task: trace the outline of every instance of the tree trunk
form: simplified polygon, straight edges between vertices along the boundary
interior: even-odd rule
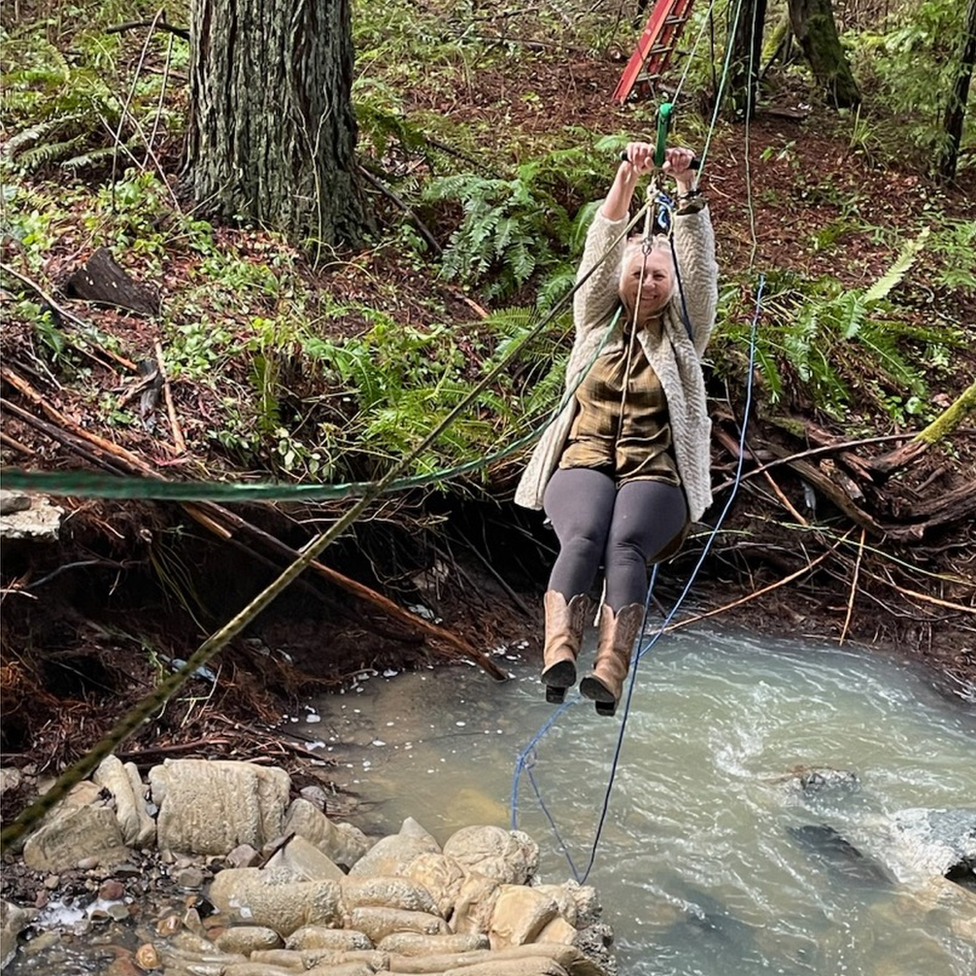
[[[752,119],[755,115],[761,67],[763,37],[767,0],[743,0],[734,37],[730,65],[730,86],[729,93],[735,119],[740,120]]]
[[[946,139],[944,149],[939,162],[939,174],[948,182],[955,178],[971,79],[976,58],[976,0],[969,0],[967,17],[958,70],[953,90],[946,111],[944,129]]]
[[[355,148],[357,129],[350,96],[353,71],[350,0],[191,0],[191,108],[186,160],[194,199],[207,211],[223,219],[252,222],[284,232],[291,240],[313,246],[359,244],[366,221],[356,178]]]
[[[851,108],[860,104],[860,94],[838,36],[831,0],[789,0],[790,19],[794,34],[801,47],[817,81],[824,86],[829,102],[838,108]]]

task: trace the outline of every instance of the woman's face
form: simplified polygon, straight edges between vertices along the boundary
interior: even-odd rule
[[[660,312],[669,301],[672,293],[672,283],[673,268],[670,256],[665,250],[656,249],[645,255],[639,250],[632,258],[623,276],[620,291],[621,298],[628,310],[632,313],[638,304],[638,292],[640,300],[638,311],[639,317]]]

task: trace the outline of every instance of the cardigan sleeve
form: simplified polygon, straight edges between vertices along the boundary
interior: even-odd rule
[[[684,299],[684,310],[679,306],[679,312],[687,312],[694,346],[699,355],[703,354],[715,322],[718,293],[717,283],[718,271],[715,255],[714,235],[708,209],[705,207],[695,212],[680,213],[675,217],[674,230],[674,239],[681,293]]]
[[[583,281],[574,295],[574,317],[577,341],[594,329],[601,327],[616,308],[619,301],[619,285],[620,267],[626,244],[623,234],[628,222],[627,216],[616,221],[608,219],[598,209],[587,233],[583,254],[577,275],[577,282]]]

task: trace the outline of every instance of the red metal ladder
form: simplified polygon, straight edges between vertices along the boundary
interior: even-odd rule
[[[613,102],[624,103],[637,81],[652,81],[659,78],[669,64],[682,31],[689,17],[693,0],[656,0],[637,45],[627,64],[612,96]],[[646,73],[642,76],[641,71],[646,68]]]

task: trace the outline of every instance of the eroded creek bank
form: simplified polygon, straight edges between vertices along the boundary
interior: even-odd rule
[[[213,629],[242,607],[274,574],[259,561],[228,556],[229,549],[172,523],[146,520],[146,509],[87,506],[67,510],[59,540],[10,549],[3,560],[7,593],[4,620],[4,764],[19,780],[3,792],[5,822],[66,762],[78,757],[165,673],[177,666]],[[261,759],[289,776],[289,799],[323,798],[330,818],[353,820],[357,797],[337,791],[328,758],[304,749],[279,723],[283,714],[294,713],[316,693],[346,684],[358,674],[408,668],[458,655],[456,645],[442,645],[397,626],[370,599],[354,598],[338,582],[317,576],[290,590],[115,752],[142,779],[167,758]],[[418,619],[442,625],[498,659],[514,646],[529,665],[538,653],[538,594],[552,555],[552,539],[543,529],[495,506],[470,506],[465,518],[438,516],[418,507],[411,522],[400,508],[396,527],[374,518],[334,547],[332,555],[347,577],[368,580]],[[67,892],[88,901],[97,895],[107,903],[98,925],[129,909],[112,903],[120,884],[146,887],[129,893],[137,898],[162,888],[181,902],[180,927],[200,936],[209,907],[199,900],[214,868],[237,868],[227,854],[136,856],[130,852],[120,877],[95,865],[50,872],[40,879],[4,870],[4,893],[34,906]],[[662,608],[672,603],[698,554],[693,548],[670,568],[656,594]],[[691,611],[706,611],[728,568],[719,558],[705,568]],[[973,694],[965,676],[944,684],[949,692]],[[766,601],[754,619],[760,623],[776,617],[776,604]],[[796,621],[796,604],[782,615],[782,628]],[[270,847],[256,852],[260,864],[279,853]],[[296,514],[296,538],[307,534],[306,522]],[[836,602],[838,595],[824,590],[818,599]],[[950,672],[933,669],[933,680]]]

